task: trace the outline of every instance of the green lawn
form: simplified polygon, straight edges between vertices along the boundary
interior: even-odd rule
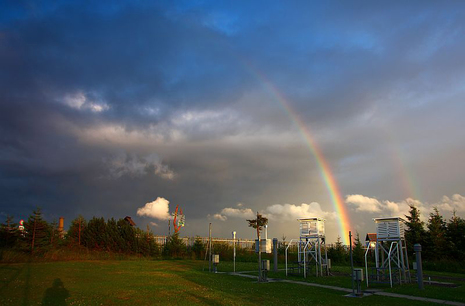
[[[420,302],[377,296],[372,296],[361,299],[344,297],[342,292],[286,283],[277,283],[257,284],[255,280],[221,273],[216,274],[203,271],[203,267],[209,268],[201,261],[142,261],[97,261],[0,264],[0,305],[181,305],[297,305],[390,305],[394,303],[401,305],[426,305]],[[238,263],[237,269],[249,268],[254,269],[255,265],[251,263],[242,264]],[[232,268],[232,263],[221,263],[219,271]],[[325,278],[337,283],[337,279]]]
[[[454,283],[460,286],[456,288],[452,288],[429,285],[427,281],[424,282],[425,290],[419,290],[416,281],[410,284],[396,285],[392,288],[387,284],[370,284],[370,288],[381,289],[384,291],[389,292],[446,300],[455,301],[465,303],[465,275],[461,274],[430,271],[424,271],[424,275],[431,276],[431,280],[436,280],[442,282]],[[351,278],[347,276],[350,274],[350,267],[346,266],[335,266],[332,270],[335,275],[328,277],[317,277],[311,272],[305,280],[302,275],[289,275],[286,277],[285,272],[281,270],[276,273],[270,271],[268,275],[271,278],[285,278],[295,280],[347,288],[352,288]],[[257,263],[236,263],[236,271],[246,271],[257,270]],[[233,271],[232,263],[228,262],[222,262],[220,270]],[[362,282],[362,290],[367,290],[366,282]],[[259,272],[249,272],[248,275],[257,275]],[[284,265],[279,265],[279,269],[285,269]]]

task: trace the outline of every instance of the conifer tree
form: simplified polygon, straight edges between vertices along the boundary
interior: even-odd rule
[[[346,249],[345,249],[340,236],[338,236],[337,239],[336,243],[332,246],[328,248],[328,257],[331,258],[332,262],[335,263],[343,263],[347,262],[348,257],[348,253]]]
[[[147,227],[147,231],[142,231],[142,230],[138,228],[134,228],[136,237],[138,241],[138,253],[144,256],[149,256],[156,257],[158,254],[158,246],[155,241],[153,233],[150,231],[148,225]]]
[[[465,220],[457,216],[455,210],[452,216],[447,223],[446,232],[446,237],[449,243],[450,247],[449,252],[453,259],[461,261],[465,261]]]
[[[18,226],[13,220],[13,216],[7,216],[5,222],[0,225],[0,247],[10,248],[15,246],[17,243],[19,237]]]
[[[129,251],[126,246],[124,238],[120,235],[119,226],[118,222],[113,218],[106,221],[105,232],[102,236],[104,237],[105,244],[106,250],[116,252],[121,252],[125,253]]]
[[[446,240],[446,224],[439,212],[435,206],[434,212],[430,214],[427,226],[428,230],[427,237],[428,253],[428,257],[434,260],[442,259],[446,254],[447,243]]]
[[[87,223],[85,219],[80,215],[75,219],[73,221],[72,219],[70,227],[66,235],[66,240],[68,245],[71,246],[79,246],[81,245],[82,235],[83,232],[87,226]]]
[[[420,212],[418,208],[413,205],[409,205],[410,209],[409,211],[409,215],[405,215],[407,222],[406,221],[407,228],[405,231],[405,235],[407,246],[407,251],[409,255],[414,253],[413,245],[420,242],[426,251],[426,245],[424,245],[424,240],[425,234],[424,223],[420,219]]]
[[[99,218],[93,217],[88,223],[82,234],[82,244],[90,249],[95,249],[104,250],[106,247],[106,224],[104,218]]]
[[[29,249],[33,252],[36,250],[41,249],[50,245],[50,229],[49,225],[42,217],[42,213],[40,208],[36,208],[31,216],[29,216],[28,221],[24,223],[25,229],[25,239],[27,243]]]
[[[179,258],[184,256],[186,254],[187,248],[183,241],[179,238],[179,233],[175,233],[169,237],[166,242],[163,251],[163,255],[168,256],[175,258]]]
[[[55,219],[54,221],[49,225],[50,243],[50,245],[54,247],[58,244],[60,236],[59,234],[60,234],[58,230],[58,224]]]
[[[361,242],[359,233],[357,231],[356,236],[354,243],[353,253],[353,257],[355,264],[359,265],[363,265],[364,261],[364,254],[363,245]]]
[[[117,223],[119,236],[121,239],[121,244],[122,242],[121,248],[123,252],[132,253],[138,253],[138,240],[136,236],[136,232],[134,228],[126,221],[123,219],[119,219]]]
[[[203,258],[204,254],[205,254],[206,248],[205,244],[204,244],[199,236],[197,236],[192,247],[192,251],[195,255],[197,259],[199,259]]]

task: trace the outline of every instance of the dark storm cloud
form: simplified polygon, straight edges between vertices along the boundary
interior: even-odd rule
[[[339,179],[344,193],[391,196],[399,186],[390,165],[393,138],[401,149],[406,148],[405,161],[429,182],[435,179],[424,173],[424,165],[440,166],[431,160],[442,160],[455,181],[460,181],[461,175],[456,166],[463,137],[458,131],[462,126],[464,70],[464,12],[462,3],[439,4],[434,2],[385,3],[357,2],[294,3],[264,2],[165,2],[154,4],[143,2],[62,2],[42,3],[8,1],[0,14],[0,185],[1,191],[0,212],[24,216],[37,204],[55,218],[62,213],[73,219],[79,212],[87,216],[124,216],[161,196],[174,204],[181,203],[195,230],[199,225],[194,222],[241,202],[256,210],[275,204],[320,202],[324,211],[331,206],[314,160],[292,121],[265,80],[269,80],[310,128]],[[458,184],[444,179],[435,196],[461,192]],[[446,124],[437,124],[435,114],[448,119]]]
[[[136,110],[138,106],[146,104],[158,106],[163,110],[191,104],[210,104],[235,98],[235,87],[242,82],[234,68],[234,63],[229,63],[227,50],[217,42],[217,34],[188,19],[175,22],[166,18],[165,14],[156,8],[148,9],[129,6],[110,15],[80,6],[63,5],[52,12],[12,23],[4,32],[2,41],[4,61],[8,68],[8,73],[4,83],[5,88],[36,90],[49,95],[48,99],[76,91],[97,94],[113,107],[108,117],[124,118],[131,121],[134,115],[140,117]],[[209,84],[209,89],[205,90],[205,83]]]

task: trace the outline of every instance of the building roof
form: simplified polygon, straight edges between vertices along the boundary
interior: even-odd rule
[[[375,233],[367,233],[365,241],[371,241],[369,242],[376,241],[377,241],[377,234]]]
[[[132,226],[133,226],[137,225],[135,223],[130,216],[127,216],[123,219],[126,221]]]
[[[312,217],[314,218],[302,218],[296,219],[300,222],[313,221],[325,221],[324,219],[316,217]]]
[[[403,218],[399,217],[385,217],[383,218],[375,218],[373,219],[375,223],[380,222],[393,221],[406,222]]]

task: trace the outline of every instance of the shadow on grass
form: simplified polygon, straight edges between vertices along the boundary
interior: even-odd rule
[[[219,305],[223,305],[223,304],[216,301],[212,299],[210,299],[200,295],[192,293],[188,293],[188,295],[192,296],[195,299],[201,302],[203,306],[204,305],[210,305],[214,306]]]
[[[68,291],[64,286],[63,281],[62,283],[61,279],[58,278],[54,280],[52,287],[49,288],[45,291],[43,300],[42,301],[42,305],[54,305],[58,306],[67,305],[66,300],[70,295]]]
[[[1,282],[3,283],[0,288],[0,293],[8,290],[9,285],[13,282],[20,276],[25,268],[25,277],[24,292],[21,305],[29,305],[29,286],[30,286],[29,282],[31,273],[30,260],[20,267],[13,267],[9,264],[0,268],[0,273],[5,276],[10,271],[11,275]]]
[[[20,274],[23,268],[21,267],[15,267],[10,264],[3,265],[5,266],[0,267],[0,274],[5,276],[5,279],[0,281],[0,292],[1,292],[6,288],[7,288],[9,284],[15,280]]]

